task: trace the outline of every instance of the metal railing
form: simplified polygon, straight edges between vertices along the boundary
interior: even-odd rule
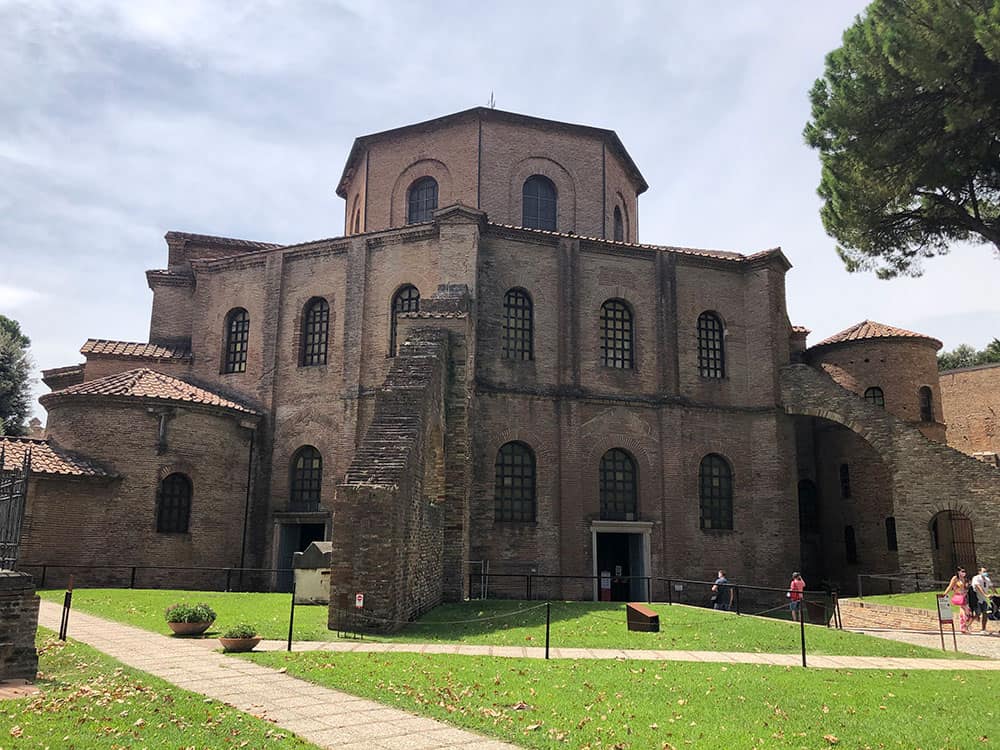
[[[284,587],[279,588],[278,574],[288,574],[291,580],[293,568],[261,568],[135,565],[99,565],[48,563],[18,564],[18,570],[32,574],[35,578],[36,587],[40,589],[63,586],[72,575],[77,587],[138,588],[175,588],[195,590],[262,592],[284,591]],[[179,581],[169,574],[184,574],[184,580]]]
[[[857,574],[857,595],[859,599],[863,599],[866,593],[870,596],[928,591],[938,591],[943,590],[949,582],[938,580],[927,574],[920,571],[910,571],[906,572]],[[866,582],[868,583],[866,592]]]

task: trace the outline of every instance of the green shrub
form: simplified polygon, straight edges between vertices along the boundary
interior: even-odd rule
[[[208,605],[203,603],[192,605],[185,603],[179,603],[169,606],[165,611],[165,618],[167,622],[181,622],[185,623],[204,622],[213,622],[216,618],[216,612]]]
[[[229,628],[223,633],[221,637],[234,639],[253,638],[257,636],[257,628],[253,625],[245,623],[240,623]]]

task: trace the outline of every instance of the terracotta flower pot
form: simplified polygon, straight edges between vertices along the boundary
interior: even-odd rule
[[[168,622],[169,626],[175,635],[182,636],[193,636],[203,634],[212,625],[214,621],[206,622]]]
[[[234,652],[239,653],[252,651],[258,645],[262,639],[261,637],[243,638],[230,638],[220,637],[219,640],[226,652]]]

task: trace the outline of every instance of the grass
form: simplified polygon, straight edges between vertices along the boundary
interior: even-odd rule
[[[872,596],[865,596],[863,601],[867,603],[879,604],[893,606],[914,608],[935,611],[937,610],[936,598],[939,592],[920,592],[918,593],[908,593]]]
[[[39,677],[36,684],[43,691],[33,696],[0,702],[0,748],[121,748],[144,747],[187,748],[261,747],[276,748],[312,748],[316,747],[264,721],[197,694],[180,689],[150,675],[131,669],[83,644],[72,641],[60,642],[51,631],[39,629]]]
[[[1000,712],[991,699],[976,708],[976,721],[958,720],[970,699],[1000,692],[1000,672],[917,672],[869,670],[811,670],[766,666],[614,661],[548,661],[409,654],[275,653],[251,655],[256,663],[286,670],[291,675],[533,748],[632,749],[729,748],[926,748],[992,747],[1000,738]]]
[[[742,616],[683,606],[653,605],[661,618],[661,633],[632,633],[625,628],[624,604],[557,602],[552,604],[551,645],[559,647],[795,653],[800,649],[799,630],[795,623]],[[265,638],[280,639],[287,637],[289,595],[106,589],[78,589],[74,594],[74,607],[93,614],[160,633],[168,632],[161,612],[176,601],[205,602],[218,611],[215,633],[243,620],[255,624]],[[473,601],[442,605],[397,634],[370,639],[397,642],[441,642],[494,645],[544,646],[544,609],[537,602]],[[965,654],[946,653],[899,642],[828,629],[821,626],[807,626],[807,652],[814,654],[918,657],[972,658]],[[336,634],[326,629],[326,607],[296,607],[294,640],[335,640]],[[41,592],[47,600],[61,601],[61,592]]]

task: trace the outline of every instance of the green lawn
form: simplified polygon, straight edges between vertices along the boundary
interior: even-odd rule
[[[77,748],[222,748],[226,747],[309,748],[316,747],[268,723],[200,695],[177,688],[153,676],[131,669],[83,644],[72,641],[61,643],[50,630],[39,629],[39,694],[15,700],[0,701],[0,748],[60,748],[66,750]]]
[[[864,596],[863,601],[867,603],[880,604],[892,606],[916,608],[934,611],[937,609],[936,598],[939,592],[922,592],[918,593],[910,593],[889,595],[869,596]]]
[[[652,605],[661,617],[661,633],[637,633],[626,630],[623,604],[556,602],[552,604],[551,646],[571,647],[796,653],[800,650],[799,629],[795,623],[718,612],[684,606]],[[287,637],[289,595],[115,589],[111,590],[79,589],[74,594],[74,608],[164,634],[168,631],[161,614],[168,605],[180,601],[209,603],[218,613],[215,632],[243,620],[256,624],[264,638],[281,639]],[[402,642],[449,642],[496,645],[544,646],[544,609],[535,602],[495,601],[473,601],[440,606],[398,634],[368,639]],[[810,625],[807,629],[807,652],[817,654],[934,657],[955,658],[955,654]],[[326,607],[296,607],[294,640],[335,640],[336,634],[326,629]],[[61,592],[47,591],[41,595],[53,601],[61,601]]]
[[[499,660],[494,658],[407,654],[275,653],[251,655],[257,663],[287,670],[288,674],[534,748],[568,747],[589,749],[772,748],[956,748],[993,747],[1000,739],[1000,712],[992,699],[977,705],[975,721],[958,720],[961,705],[1000,692],[1000,672],[894,672],[875,670],[814,670],[751,665],[730,665],[665,662]]]

